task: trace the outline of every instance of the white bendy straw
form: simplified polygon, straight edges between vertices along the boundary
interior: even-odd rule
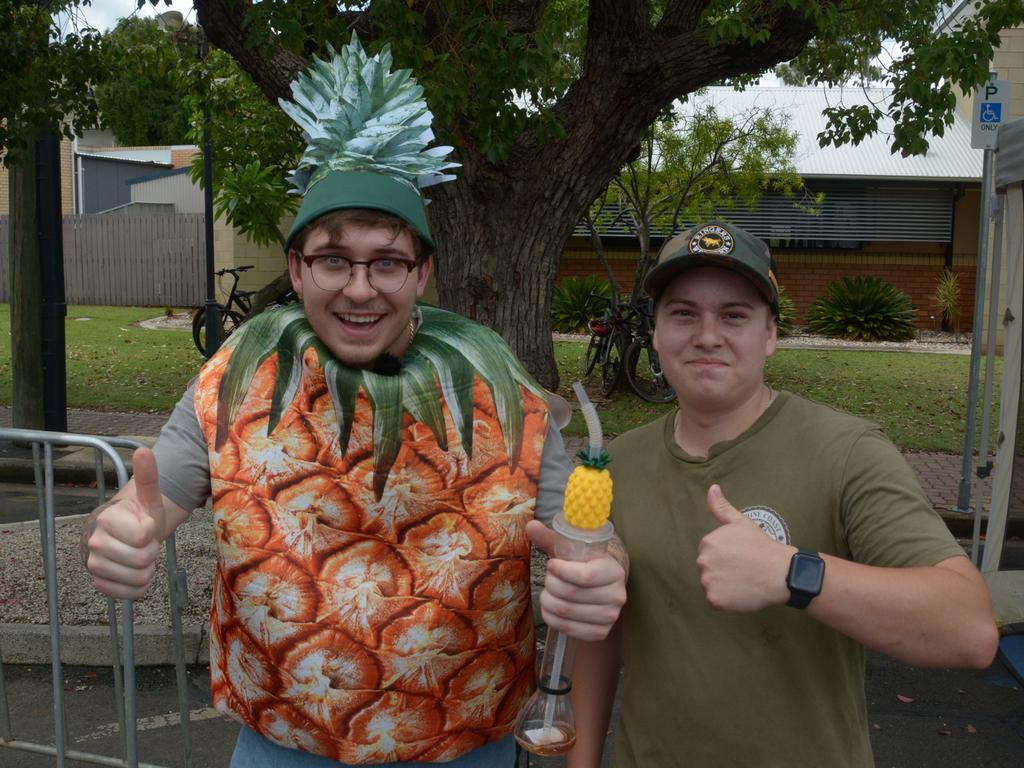
[[[572,386],[581,407],[581,411],[587,427],[589,439],[589,452],[591,456],[597,458],[603,446],[603,434],[596,408],[592,403],[583,387],[581,382],[575,381]]]

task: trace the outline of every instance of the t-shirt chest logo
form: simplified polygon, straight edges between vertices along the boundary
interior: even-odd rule
[[[742,514],[757,523],[764,533],[780,543],[791,544],[790,535],[788,527],[783,518],[771,508],[763,506],[754,506],[741,510]]]

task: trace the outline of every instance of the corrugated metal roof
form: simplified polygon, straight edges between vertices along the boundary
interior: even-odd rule
[[[891,97],[891,88],[828,88],[809,86],[805,87],[751,87],[739,93],[730,87],[712,87],[692,96],[680,109],[688,111],[695,105],[713,103],[723,116],[741,114],[753,108],[765,108],[790,115],[789,129],[799,134],[798,144],[794,160],[797,172],[805,178],[834,178],[921,181],[981,181],[983,150],[970,147],[970,124],[958,112],[954,114],[954,121],[941,137],[928,136],[930,147],[925,155],[905,157],[890,152],[892,121],[888,116],[881,119],[878,132],[866,138],[858,145],[819,147],[817,137],[828,125],[823,113],[828,106],[885,105]]]
[[[114,161],[122,163],[130,163],[142,166],[146,166],[162,168],[167,168],[172,167],[169,160],[167,161],[143,157],[129,153],[119,154],[115,152],[77,152],[75,156],[85,158],[108,161]]]

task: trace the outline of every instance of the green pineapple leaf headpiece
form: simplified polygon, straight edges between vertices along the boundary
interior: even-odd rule
[[[422,96],[423,91],[407,69],[391,72],[392,58],[389,45],[373,56],[368,56],[354,33],[350,42],[339,51],[328,45],[327,60],[314,56],[311,66],[291,83],[293,101],[280,100],[281,108],[302,128],[308,144],[289,180],[304,200],[286,242],[286,250],[304,226],[327,212],[347,208],[372,208],[396,215],[414,228],[433,249],[434,245],[427,224],[420,189],[456,178],[444,172],[459,165],[444,160],[453,147],[426,147],[435,138],[430,128],[432,117]]]

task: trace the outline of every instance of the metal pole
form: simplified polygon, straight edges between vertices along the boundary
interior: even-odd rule
[[[215,293],[214,226],[213,195],[212,191],[213,177],[212,151],[209,130],[211,121],[208,103],[208,96],[204,94],[203,135],[205,240],[206,262],[206,303],[205,307],[206,335],[206,355],[207,359],[213,356],[220,347],[220,315]],[[208,44],[204,34],[200,55],[203,60],[207,58]]]
[[[956,511],[963,513],[970,513],[972,474],[971,470],[976,414],[976,404],[980,363],[980,335],[984,318],[984,304],[988,248],[989,207],[989,190],[991,186],[993,159],[993,151],[985,148],[984,153],[981,198],[975,288],[975,301],[972,325],[972,344],[967,402],[967,412],[962,457],[962,466]]]
[[[41,304],[41,336],[43,367],[43,411],[45,428],[50,431],[65,432],[67,427],[66,398],[65,322],[66,312],[63,259],[59,142],[55,128],[51,124],[36,142],[36,222],[38,227]]]

